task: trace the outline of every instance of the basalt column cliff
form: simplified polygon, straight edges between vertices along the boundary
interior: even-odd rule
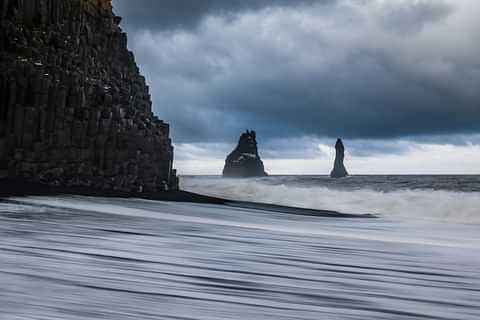
[[[178,188],[178,180],[172,167],[173,151],[169,137],[169,126],[153,115],[149,89],[135,62],[133,54],[127,50],[127,35],[121,31],[119,24],[121,19],[113,14],[110,0],[0,0],[0,176],[19,177],[54,185],[67,186],[75,185],[117,190],[153,192]]]

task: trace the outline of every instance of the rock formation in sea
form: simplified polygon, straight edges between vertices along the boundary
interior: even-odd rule
[[[169,125],[154,116],[148,87],[136,64],[133,53],[127,50],[127,36],[119,26],[121,18],[113,14],[110,0],[0,0],[0,171],[5,175],[60,186],[88,186],[105,189],[152,192],[178,188],[177,174],[172,168],[173,150],[169,136]]]
[[[258,151],[255,131],[247,131],[241,135],[237,147],[230,153],[226,159],[223,171],[223,176],[228,177],[257,177],[266,176],[267,174],[264,169],[263,163],[258,153]]]
[[[344,165],[344,155],[345,149],[342,140],[339,138],[335,144],[336,154],[335,160],[334,167],[330,174],[332,178],[340,178],[348,176],[348,173]]]

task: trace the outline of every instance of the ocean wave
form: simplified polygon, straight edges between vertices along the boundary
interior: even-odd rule
[[[333,210],[345,213],[372,214],[377,214],[387,218],[426,220],[444,222],[471,223],[480,223],[480,192],[465,192],[425,189],[399,189],[391,191],[380,191],[369,188],[349,190],[322,186],[305,186],[283,183],[275,183],[275,177],[256,179],[226,179],[218,177],[183,177],[181,181],[181,188],[193,192],[235,200],[248,201],[315,209]]]

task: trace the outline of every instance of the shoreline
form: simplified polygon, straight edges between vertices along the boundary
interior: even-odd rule
[[[138,193],[110,190],[103,190],[86,187],[56,187],[28,181],[21,179],[16,179],[4,178],[0,180],[0,202],[12,197],[43,196],[61,196],[70,195],[92,197],[135,199],[140,199],[156,201],[181,202],[196,204],[205,204],[220,205],[235,208],[249,209],[297,215],[338,218],[376,218],[376,216],[371,214],[351,214],[328,210],[321,210],[261,203],[231,200],[208,196],[182,190],[174,191],[151,193]]]
[[[30,182],[22,179],[14,179],[6,178],[0,180],[0,200],[11,197],[34,196],[50,196],[71,195],[97,197],[114,198],[139,198],[149,200],[179,202],[186,202],[212,204],[224,204],[226,200],[202,195],[184,191],[174,191],[151,193],[138,193],[113,190],[106,190],[87,187],[73,186],[69,187],[59,186],[52,186],[34,182]]]

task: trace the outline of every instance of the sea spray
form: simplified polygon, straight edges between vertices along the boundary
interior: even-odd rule
[[[323,177],[316,178],[303,176],[295,177],[272,177],[257,179],[228,179],[216,177],[190,177],[182,177],[182,188],[189,191],[236,200],[249,201],[307,208],[333,210],[348,213],[369,213],[378,214],[386,218],[399,219],[429,220],[443,222],[480,223],[480,191],[435,190],[440,184],[441,177],[437,179],[430,177],[403,177],[406,182],[399,181],[400,177],[362,177],[362,183],[355,183],[355,178],[349,178],[345,181],[333,184]],[[471,190],[475,190],[478,182],[476,178],[472,178],[470,182]],[[462,188],[468,187],[463,183]],[[369,179],[370,183],[364,182]]]

